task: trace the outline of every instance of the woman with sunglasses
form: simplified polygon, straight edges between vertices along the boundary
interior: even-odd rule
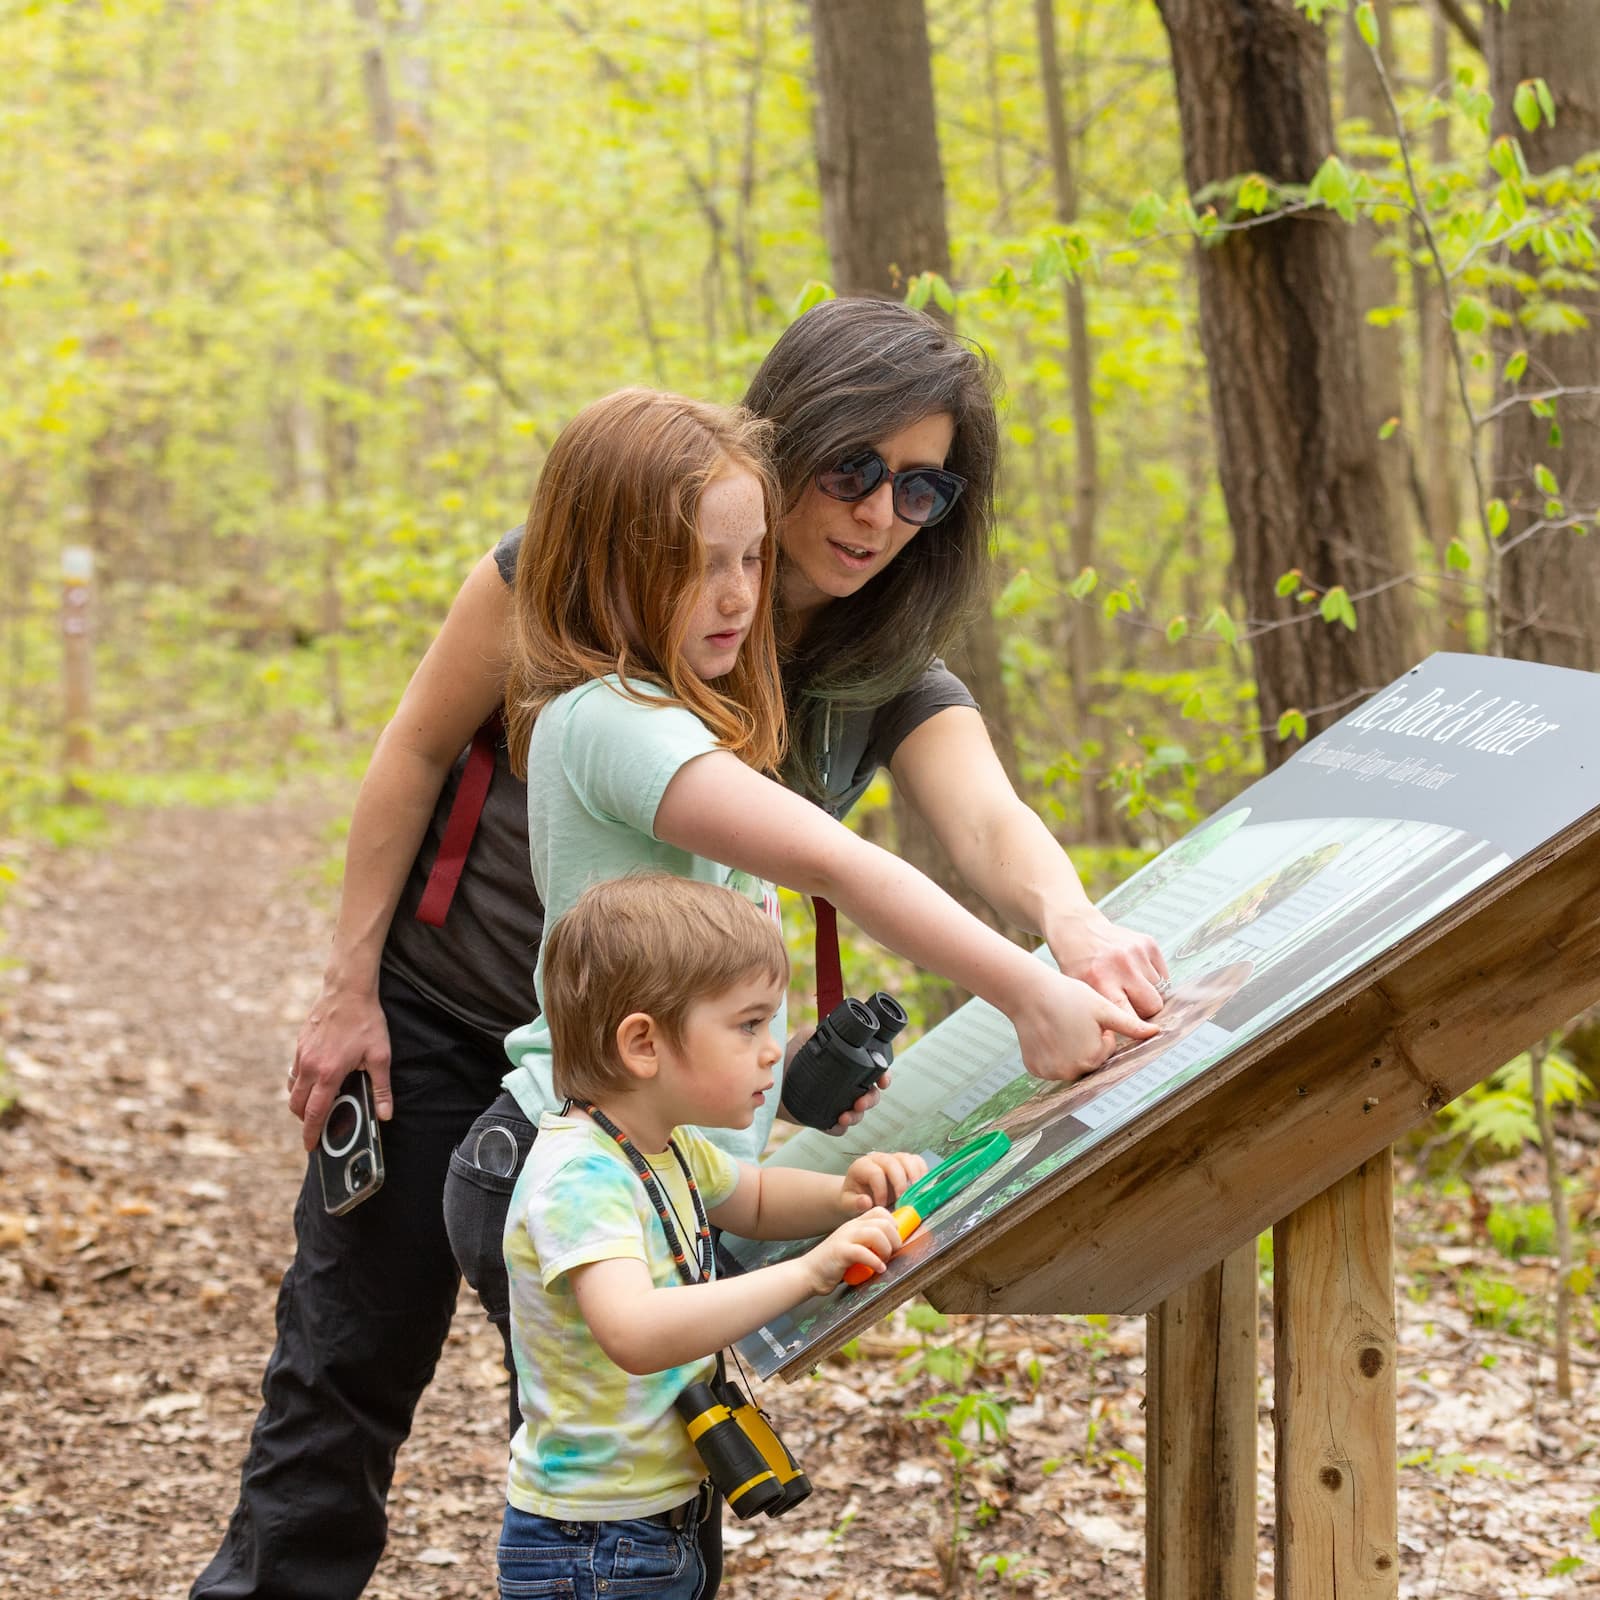
[[[512,776],[504,743],[481,732],[502,700],[519,529],[474,568],[377,744],[351,821],[339,918],[321,992],[301,1029],[288,1097],[311,1150],[345,1075],[365,1067],[382,1124],[387,1178],[379,1193],[342,1217],[326,1216],[313,1161],[296,1213],[297,1252],[278,1297],[278,1336],[229,1531],[193,1596],[359,1595],[382,1551],[393,1462],[448,1330],[459,1277],[439,1208],[448,1167],[452,1234],[493,1320],[507,1316],[499,1227],[533,1132],[501,1087],[504,1035],[533,1016],[532,971],[542,924],[529,868],[525,787]],[[971,694],[937,659],[987,595],[998,430],[988,363],[926,316],[894,303],[846,299],[821,303],[785,331],[756,374],[744,402],[775,425],[783,504],[776,595],[791,750],[782,775],[788,786],[842,817],[882,765],[943,846],[963,879],[1015,927],[1044,936],[1062,969],[1146,1017],[1160,1010],[1164,963],[1151,940],[1115,927],[1092,908],[1064,852],[1009,786]],[[840,1121],[859,1121],[874,1093]]]

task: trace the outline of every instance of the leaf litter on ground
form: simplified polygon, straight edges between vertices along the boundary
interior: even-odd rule
[[[214,1548],[233,1502],[272,1327],[304,1156],[281,1091],[296,1029],[316,990],[330,919],[323,826],[343,800],[292,794],[263,809],[129,816],[92,853],[31,849],[0,913],[0,1060],[13,1101],[0,1127],[0,1580],[15,1594],[181,1597]],[[1001,1316],[945,1321],[903,1310],[795,1385],[762,1395],[817,1491],[783,1520],[728,1525],[725,1597],[787,1600],[987,1593],[1120,1600],[1142,1593],[1144,1320]],[[1401,1595],[1414,1598],[1600,1595],[1600,1424],[1592,1290],[1578,1302],[1591,1342],[1578,1350],[1576,1402],[1558,1404],[1540,1329],[1552,1266],[1542,1258],[1507,1259],[1488,1233],[1490,1211],[1538,1196],[1538,1162],[1510,1159],[1450,1191],[1401,1173],[1399,1337]],[[465,1290],[452,1333],[395,1474],[389,1547],[367,1592],[376,1600],[447,1600],[490,1593],[506,1458],[498,1340]],[[1271,1302],[1264,1291],[1258,1489],[1261,1594],[1272,1592]],[[960,1500],[944,1401],[968,1393],[993,1397],[1006,1418],[1001,1436],[959,1432]],[[1570,1117],[1569,1171],[1587,1170],[1580,1239],[1593,1265],[1600,1179],[1592,1128]]]

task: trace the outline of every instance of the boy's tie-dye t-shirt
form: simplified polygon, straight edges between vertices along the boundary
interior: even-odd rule
[[[694,1493],[705,1472],[673,1403],[686,1384],[710,1377],[714,1356],[646,1376],[629,1375],[606,1356],[582,1317],[568,1274],[574,1267],[610,1258],[644,1260],[657,1287],[683,1287],[650,1197],[617,1145],[586,1118],[546,1114],[513,1195],[503,1244],[511,1286],[511,1329],[523,1422],[512,1443],[506,1498],[514,1507],[533,1514],[573,1521],[622,1520],[650,1515],[679,1505]],[[726,1199],[738,1185],[737,1163],[692,1129],[679,1128],[672,1137],[691,1169],[707,1210]],[[694,1207],[677,1161],[670,1150],[645,1156],[669,1204],[676,1230],[692,1260],[695,1228]]]

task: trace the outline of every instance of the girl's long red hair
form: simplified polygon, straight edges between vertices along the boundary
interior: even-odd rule
[[[775,772],[785,753],[786,729],[772,612],[777,527],[781,503],[769,462],[770,426],[749,412],[635,387],[617,392],[587,406],[560,434],[543,466],[531,504],[513,584],[513,654],[504,701],[512,770],[524,777],[532,723],[548,700],[591,679],[617,674],[624,693],[645,700],[631,685],[648,681],[698,717],[720,743],[758,771]],[[749,471],[762,485],[767,531],[756,615],[733,670],[713,684],[698,678],[683,659],[683,646],[706,563],[697,514],[706,486],[733,471]]]

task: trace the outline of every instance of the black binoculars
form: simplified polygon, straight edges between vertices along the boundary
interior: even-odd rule
[[[713,1383],[698,1382],[685,1387],[675,1403],[711,1480],[738,1518],[747,1519],[764,1512],[771,1517],[778,1517],[809,1496],[813,1487],[762,1411],[748,1400],[737,1386],[720,1377]]]
[[[791,1117],[803,1125],[828,1132],[877,1081],[893,1060],[893,1039],[907,1026],[907,1014],[894,998],[881,990],[864,1002],[848,997],[827,1016],[797,1053],[784,1076],[781,1101]]]

